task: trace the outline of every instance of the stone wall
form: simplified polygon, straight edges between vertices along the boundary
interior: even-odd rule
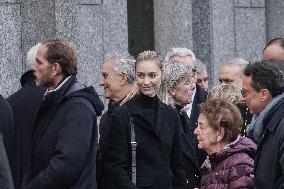
[[[250,61],[261,59],[262,50],[266,43],[265,0],[192,0],[192,7],[187,3],[180,1],[177,2],[171,1],[156,0],[155,17],[155,38],[156,50],[163,53],[171,47],[176,46],[185,47],[193,49],[197,57],[208,66],[208,71],[211,78],[210,86],[218,84],[217,76],[219,67],[226,61],[235,57],[241,57]],[[180,3],[184,3],[182,7]]]
[[[39,42],[47,39],[51,37],[60,37],[72,42],[77,48],[79,55],[79,72],[78,77],[81,82],[87,85],[93,85],[101,95],[102,91],[98,84],[100,73],[100,64],[103,62],[106,55],[115,51],[119,52],[128,50],[127,10],[127,1],[107,0],[51,0],[47,1],[43,0],[9,0],[0,1],[0,24],[1,32],[0,36],[1,58],[1,65],[0,70],[1,74],[0,81],[0,93],[6,97],[16,91],[20,87],[19,80],[21,76],[27,69],[25,65],[26,53],[32,46]]]
[[[6,97],[19,89],[19,81],[21,74],[28,69],[25,65],[26,53],[31,46],[50,37],[61,37],[73,42],[76,46],[79,53],[79,78],[85,85],[94,85],[98,92],[102,95],[102,89],[98,84],[100,73],[100,66],[107,54],[116,51],[126,51],[128,47],[127,0],[48,0],[0,0],[0,60],[0,93]],[[198,58],[208,65],[211,82],[211,86],[218,83],[217,76],[219,67],[227,60],[236,57],[241,57],[251,61],[261,59],[262,50],[267,41],[275,37],[283,37],[284,25],[284,0],[201,0],[153,0],[154,12],[154,39],[155,49],[163,55],[172,47],[186,47],[194,50]],[[135,28],[135,23],[130,26]]]

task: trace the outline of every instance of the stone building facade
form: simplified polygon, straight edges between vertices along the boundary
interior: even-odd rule
[[[284,36],[284,0],[279,0],[159,0],[0,0],[0,92],[5,98],[20,88],[19,80],[21,76],[27,69],[25,65],[26,53],[31,46],[50,37],[62,37],[74,43],[79,53],[79,80],[88,85],[93,85],[101,95],[102,91],[98,84],[100,76],[100,65],[104,60],[107,54],[114,52],[129,51],[135,55],[139,52],[146,49],[154,49],[163,55],[172,47],[186,47],[192,49],[195,53],[208,67],[212,86],[218,83],[216,76],[219,68],[225,61],[234,57],[241,57],[251,61],[261,59],[262,50],[269,39]]]

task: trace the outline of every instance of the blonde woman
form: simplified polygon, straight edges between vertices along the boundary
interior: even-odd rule
[[[108,175],[107,175],[118,189],[135,188],[146,188],[153,189],[162,188],[164,189],[183,188],[185,184],[185,176],[182,158],[182,153],[180,141],[180,124],[178,116],[173,108],[161,102],[157,96],[157,92],[160,87],[163,73],[163,69],[160,55],[153,51],[144,51],[138,55],[135,67],[135,75],[138,88],[137,92],[128,96],[124,102],[124,105],[118,108],[110,117],[110,128],[106,152],[106,160],[105,165]],[[133,133],[135,139],[133,142]]]

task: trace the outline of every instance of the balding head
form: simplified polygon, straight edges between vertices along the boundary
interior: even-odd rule
[[[242,83],[243,77],[242,70],[245,65],[249,63],[243,59],[239,58],[234,58],[221,66],[219,70],[219,78],[220,84],[227,84],[236,86],[242,88]]]
[[[266,46],[263,51],[263,59],[266,60],[273,60],[271,59],[278,60],[284,60],[284,39],[282,38],[276,38],[272,40],[266,45]]]

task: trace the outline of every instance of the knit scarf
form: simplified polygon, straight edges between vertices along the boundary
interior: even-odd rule
[[[263,121],[264,119],[267,115],[270,110],[283,98],[284,98],[284,93],[281,93],[283,94],[277,96],[273,98],[265,108],[265,109],[258,114],[254,114],[252,120],[250,124],[249,123],[246,129],[246,132],[248,136],[252,137],[258,142],[262,139],[264,130],[263,127]]]

